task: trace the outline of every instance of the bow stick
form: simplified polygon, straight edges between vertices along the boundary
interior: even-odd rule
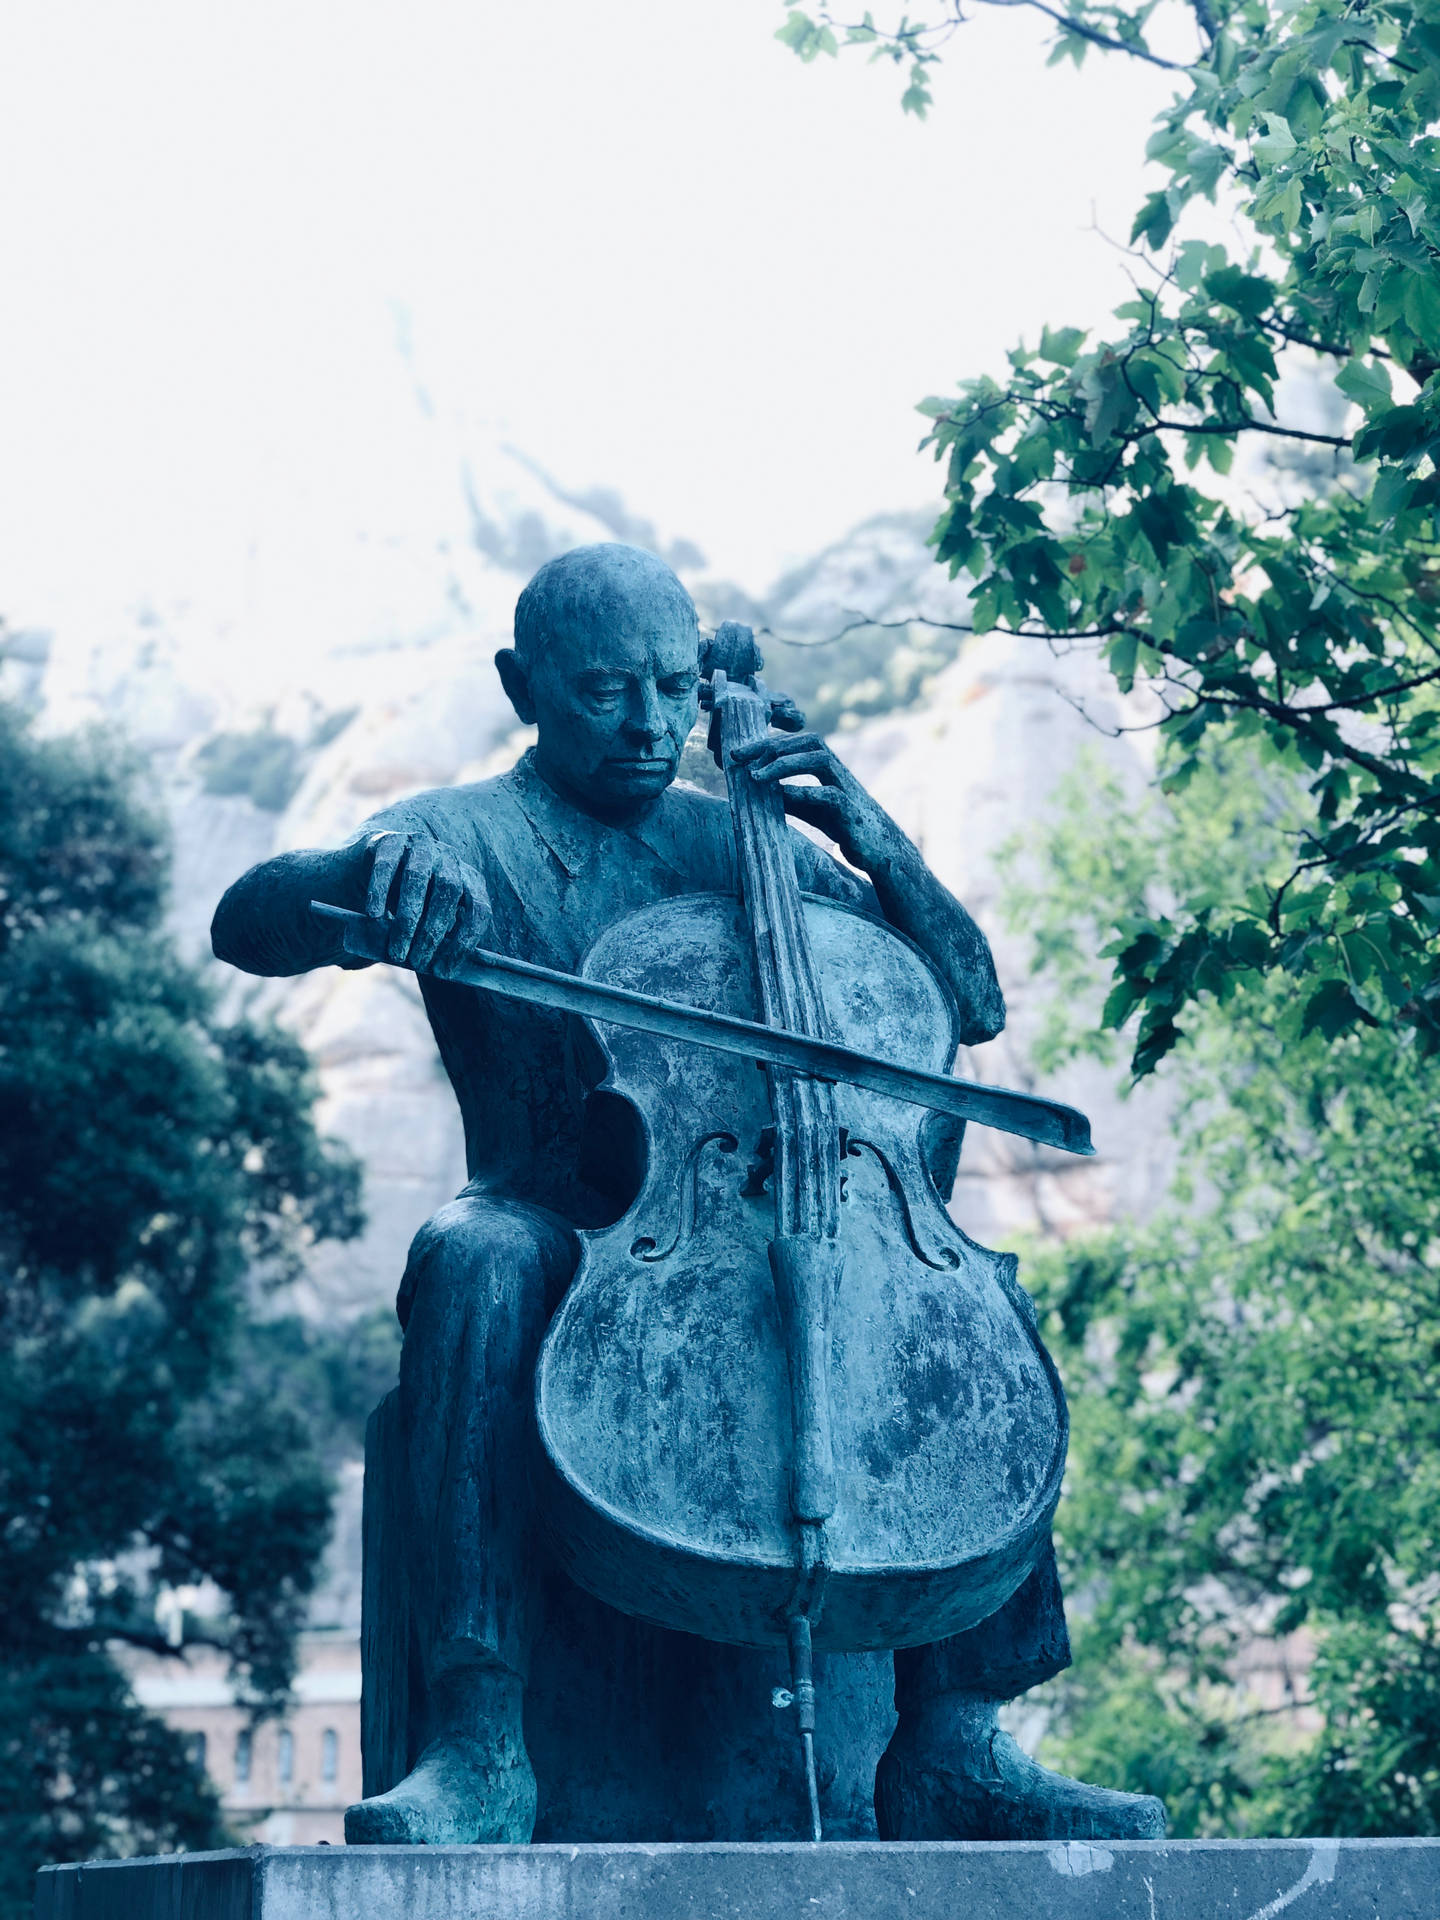
[[[1093,1155],[1088,1118],[1070,1106],[1030,1094],[903,1066],[824,1040],[565,973],[483,949],[476,949],[432,977],[510,998],[712,1048],[835,1083],[846,1083],[1080,1155]],[[311,910],[339,927],[347,954],[373,961],[386,961],[386,922],[314,900]]]

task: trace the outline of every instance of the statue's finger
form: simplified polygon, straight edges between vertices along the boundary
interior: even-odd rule
[[[422,849],[411,844],[404,864],[391,916],[387,953],[390,960],[397,964],[408,964],[411,947],[421,922],[434,873],[434,860],[428,848]]]
[[[788,751],[777,755],[773,760],[758,768],[752,768],[752,778],[762,783],[809,774],[821,779],[834,780],[833,759],[828,749],[820,747],[806,751]]]
[[[409,844],[406,836],[391,831],[375,836],[371,843],[372,853],[364,911],[369,918],[384,919],[392,886]]]
[[[469,886],[462,895],[452,928],[443,941],[431,965],[431,971],[443,976],[463,962],[474,949],[485,946],[489,915],[487,897],[482,882],[479,898]]]
[[[408,963],[417,972],[427,972],[442,944],[452,931],[464,894],[457,861],[448,858],[433,875],[420,924],[410,947]]]
[[[473,910],[481,923],[488,921],[490,906],[488,888],[482,875],[474,868],[461,861],[459,871],[467,911]]]
[[[813,786],[794,786],[783,784],[778,789],[786,810],[811,824],[823,826],[836,821],[840,816],[840,803],[831,790]]]

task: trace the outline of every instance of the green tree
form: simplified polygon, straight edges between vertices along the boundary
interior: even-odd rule
[[[1440,3],[1434,0],[1192,0],[1188,59],[1157,50],[1155,2],[987,0],[1033,6],[1056,22],[1055,58],[1083,59],[1099,49],[1174,69],[1179,87],[1146,152],[1169,176],[1140,206],[1132,235],[1143,283],[1102,340],[1057,321],[1012,353],[1003,379],[983,375],[922,406],[945,477],[945,505],[934,536],[939,561],[975,579],[974,625],[1099,650],[1122,688],[1146,687],[1160,716],[1162,784],[1175,793],[1192,777],[1209,742],[1250,741],[1260,765],[1302,776],[1308,800],[1261,866],[1118,928],[1108,1023],[1138,1019],[1133,1068],[1144,1074],[1176,1043],[1187,1009],[1283,978],[1303,1000],[1309,1029],[1333,1037],[1360,1026],[1403,1026],[1440,1045],[1435,959],[1440,928],[1440,474],[1440,142]],[[907,65],[906,108],[925,112],[934,62],[962,22],[957,0],[916,20],[836,22],[829,9],[791,10],[779,35],[807,60],[853,45]],[[1196,202],[1221,200],[1251,240],[1237,254],[1185,228]],[[1255,487],[1234,484],[1258,445],[1272,451]],[[1301,374],[1321,403],[1306,419],[1285,373]]]
[[[215,1595],[191,1630],[227,1646],[239,1686],[261,1707],[281,1697],[328,1520],[330,1483],[292,1396],[256,1391],[274,1373],[249,1290],[294,1273],[312,1241],[358,1230],[358,1167],[314,1133],[314,1087],[302,1049],[276,1030],[220,1021],[207,985],[174,954],[161,925],[166,881],[165,837],[139,801],[135,773],[101,741],[42,741],[0,711],[0,1449],[0,1913],[28,1913],[33,1871],[40,1861],[213,1843],[222,1834],[215,1800],[174,1734],[134,1705],[112,1655],[117,1644],[164,1648],[154,1612],[160,1592],[188,1586]]]
[[[1167,1067],[1179,1119],[1179,1171],[1169,1207],[1156,1217],[1037,1252],[1029,1274],[1073,1407],[1072,1463],[1059,1521],[1060,1550],[1073,1603],[1077,1666],[1053,1688],[1059,1758],[1087,1776],[1164,1795],[1178,1833],[1440,1833],[1440,1144],[1435,1131],[1440,1065],[1417,1041],[1379,1027],[1308,1033],[1286,981],[1277,974],[1238,1000],[1192,1012],[1192,1042]],[[1166,896],[1195,897],[1265,865],[1310,804],[1302,783],[1278,777],[1252,741],[1202,753],[1190,785],[1172,800],[1137,809],[1094,768],[1071,778],[1030,885],[1011,898],[1017,921],[1036,933],[1038,963],[1057,986],[1043,1063],[1103,1047],[1095,1025],[1103,970],[1093,958],[1100,930]],[[1271,1674],[1268,1689],[1243,1682],[1258,1666]]]

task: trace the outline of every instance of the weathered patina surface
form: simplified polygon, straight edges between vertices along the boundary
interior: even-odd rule
[[[638,912],[694,921],[696,985],[741,892],[732,815],[723,801],[672,784],[698,706],[699,640],[693,606],[670,570],[638,550],[611,545],[568,554],[542,569],[517,608],[516,645],[496,662],[520,718],[539,729],[535,750],[501,780],[416,796],[371,818],[344,849],[284,855],[237,881],[215,915],[216,953],[256,973],[360,963],[312,900],[382,921],[388,960],[415,968],[465,1126],[470,1182],[416,1237],[399,1296],[405,1338],[398,1395],[375,1426],[367,1533],[367,1793],[346,1824],[352,1842],[772,1837],[806,1830],[795,1743],[776,1739],[783,1653],[719,1643],[759,1637],[718,1593],[702,1639],[613,1610],[575,1591],[546,1549],[533,1496],[530,1397],[537,1356],[588,1238],[623,1232],[636,1269],[683,1268],[681,1240],[738,1223],[735,1154],[754,1152],[765,1124],[759,1075],[723,1130],[738,1146],[695,1139],[710,1085],[744,1070],[678,1052],[664,1068],[676,1091],[672,1114],[639,1136],[624,1086],[630,1042],[588,1036],[564,1016],[440,976],[480,946],[571,973],[598,965],[611,931]],[[994,1604],[942,1623],[967,1629],[894,1655],[880,1650],[823,1655],[819,1793],[831,1834],[912,1838],[1141,1835],[1164,1830],[1160,1806],[1047,1775],[995,1728],[996,1705],[1059,1670],[1069,1658],[1053,1555],[1042,1537],[993,1579]],[[797,832],[788,838],[842,1026],[857,1008],[867,929],[887,925],[911,940],[939,997],[928,1065],[999,1030],[1004,1009],[984,936],[890,820],[816,737],[793,731],[758,738],[745,756],[757,789],[780,782],[786,810],[830,835],[843,863]],[[1002,1488],[1042,1521],[1054,1494],[1064,1430],[1012,1410],[1034,1400],[1019,1373],[993,1404],[970,1408],[954,1348],[927,1355],[922,1314],[889,1352],[880,1326],[837,1322],[839,1370],[869,1411],[842,1460],[853,1503],[886,1512],[898,1548],[965,1448],[980,1487]],[[961,1141],[954,1121],[895,1127],[880,1096],[840,1092],[857,1217],[888,1222],[934,1287],[1013,1287],[1013,1265],[964,1241],[942,1212]],[[664,1432],[665,1380],[606,1381],[601,1345],[594,1380],[567,1375],[568,1417],[602,1424],[616,1474],[669,1475],[673,1511],[686,1507],[681,1434]],[[700,1363],[708,1326],[736,1306],[696,1260],[685,1283],[653,1297],[678,1317],[673,1364]],[[733,1509],[757,1527],[775,1516],[778,1456],[758,1457],[753,1427],[734,1455]],[[897,1487],[887,1482],[879,1395],[900,1432],[927,1421],[939,1457],[934,1472]],[[839,1638],[872,1650],[888,1635],[865,1634],[837,1608]],[[665,1622],[651,1585],[624,1602]],[[658,1215],[626,1219],[648,1185]],[[724,979],[715,991],[745,1000],[745,981]],[[1049,1366],[1032,1337],[1029,1378]],[[744,1383],[716,1384],[737,1410]]]

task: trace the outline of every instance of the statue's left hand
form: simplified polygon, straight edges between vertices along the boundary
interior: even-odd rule
[[[778,783],[786,811],[829,836],[851,864],[868,873],[885,858],[897,833],[893,823],[817,733],[803,732],[783,737],[775,734],[735,750],[734,760],[747,767],[758,784]],[[818,784],[788,784],[803,776],[811,776]]]

